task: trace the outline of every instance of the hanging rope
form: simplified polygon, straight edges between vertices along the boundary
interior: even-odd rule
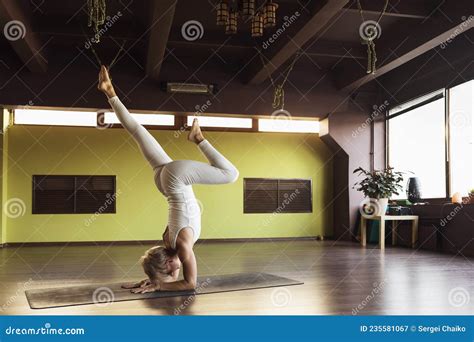
[[[101,41],[100,40],[99,30],[99,26],[103,25],[105,21],[106,17],[106,0],[87,0],[88,23],[88,27],[93,27],[94,32],[97,37],[97,42]]]
[[[375,46],[375,40],[379,35],[379,24],[388,7],[389,0],[386,0],[383,9],[379,15],[377,20],[373,26],[367,28],[367,35],[360,35],[363,40],[363,44],[367,44],[367,74],[374,74],[376,71],[376,66],[377,58]],[[359,0],[357,0],[357,4],[358,8],[363,24],[366,22],[364,16],[362,7]]]
[[[264,60],[263,55],[259,49],[255,47],[260,57],[262,64],[266,70],[271,81],[272,85],[274,88],[274,96],[272,106],[275,109],[284,109],[285,100],[284,95],[285,97],[284,86],[296,62],[301,55],[300,51],[298,50],[291,64],[287,68],[284,72],[286,73],[284,79],[280,84],[276,84]]]
[[[121,52],[124,50],[124,45],[125,47],[126,40],[124,39],[119,49],[109,65],[108,64],[108,68],[109,72],[110,70],[115,64],[117,62]],[[101,65],[105,65],[100,58],[95,48],[94,47],[94,43],[90,43],[89,45],[92,52],[98,64],[98,66],[99,70]],[[91,38],[90,40],[83,27],[81,25],[81,29],[87,41],[91,42]]]

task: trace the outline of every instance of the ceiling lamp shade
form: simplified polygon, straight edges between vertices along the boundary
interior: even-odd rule
[[[220,1],[217,6],[216,8],[217,14],[217,19],[216,24],[219,26],[223,26],[227,25],[229,17],[229,9],[227,1]]]
[[[242,17],[244,20],[253,19],[253,17],[255,13],[255,0],[243,0],[242,3]]]
[[[278,7],[278,4],[274,3],[270,0],[268,1],[267,1],[263,7],[263,19],[264,27],[267,28],[275,27],[276,25],[276,11]]]
[[[228,34],[236,34],[237,32],[237,12],[234,11],[230,11],[225,33]]]
[[[263,34],[264,29],[263,20],[262,14],[259,12],[255,14],[252,19],[251,30],[251,36],[254,37],[261,37]]]

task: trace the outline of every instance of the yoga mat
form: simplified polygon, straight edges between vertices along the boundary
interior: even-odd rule
[[[176,292],[164,291],[157,291],[152,293],[140,294],[133,294],[129,290],[121,288],[121,285],[128,282],[101,284],[95,284],[57,288],[39,289],[34,289],[25,291],[26,296],[30,306],[33,309],[39,309],[90,304],[103,305],[113,302],[155,298],[160,298],[206,294],[256,289],[283,286],[298,285],[304,284],[302,282],[283,277],[265,273],[243,273],[239,274],[233,274],[204,277],[198,278],[198,283],[195,291],[180,291]]]

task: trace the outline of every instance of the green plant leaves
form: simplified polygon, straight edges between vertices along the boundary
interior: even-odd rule
[[[380,170],[375,170],[371,172],[360,167],[352,171],[360,176],[365,176],[362,180],[354,184],[353,188],[364,193],[365,196],[369,198],[390,198],[393,194],[398,195],[400,190],[402,189],[402,185],[400,184],[403,180],[403,172],[396,172],[391,167]]]

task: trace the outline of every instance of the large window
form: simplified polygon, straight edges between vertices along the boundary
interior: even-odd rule
[[[459,191],[464,197],[474,186],[474,149],[473,145],[474,129],[473,125],[474,93],[474,82],[470,81],[453,88],[429,94],[391,109],[388,113],[387,128],[388,135],[387,148],[388,165],[399,171],[406,171],[403,191],[397,198],[406,198],[406,182],[409,177],[419,177],[421,184],[422,198],[446,198]]]
[[[449,89],[449,96],[450,130],[450,157],[451,175],[450,179],[451,183],[450,189],[451,195],[457,191],[464,195],[471,189],[474,188],[474,147],[473,143],[474,129],[473,121],[474,111],[474,80]]]
[[[445,158],[446,154],[445,143],[445,120],[444,97],[396,116],[389,120],[389,139],[388,143],[389,149],[389,165],[399,171],[406,172],[403,192],[397,197],[402,198],[406,198],[405,189],[408,177],[416,176],[420,179],[422,187],[422,195],[426,198],[433,198],[446,197],[446,167]]]

